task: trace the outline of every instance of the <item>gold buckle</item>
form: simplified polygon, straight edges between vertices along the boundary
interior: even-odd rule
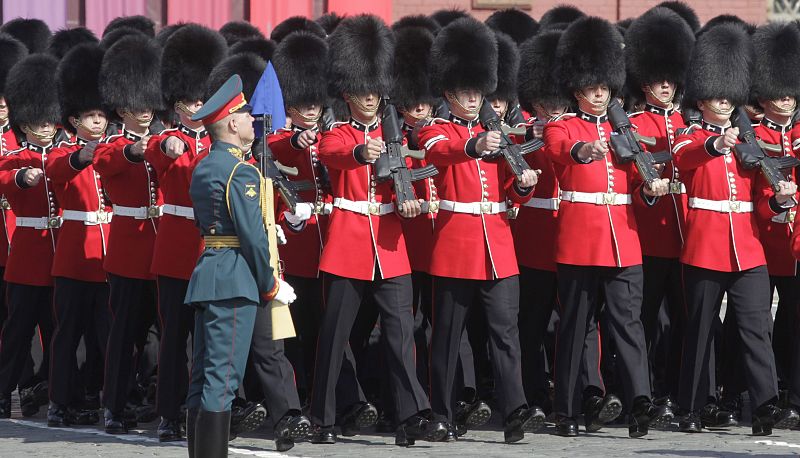
[[[792,210],[788,210],[790,211],[787,211],[787,216],[786,218],[788,223],[793,223],[795,220],[796,215],[796,211]]]
[[[613,205],[615,202],[617,193],[613,192],[608,192],[610,193],[604,193],[602,194],[603,198],[603,204],[608,205]]]
[[[369,213],[372,215],[379,215],[380,211],[380,204],[376,203],[370,203],[369,206]]]
[[[669,192],[672,194],[681,194],[682,192],[682,183],[678,181],[674,181],[669,183]]]
[[[50,229],[60,228],[62,224],[62,219],[59,215],[54,217],[49,217],[47,221],[47,228]]]
[[[320,201],[316,201],[318,202],[315,202],[314,210],[314,214],[319,215],[323,214],[324,210],[324,203]]]
[[[492,207],[491,202],[481,202],[481,207],[480,205],[481,213],[482,213],[486,214],[491,213]]]
[[[437,201],[430,201],[429,204],[429,213],[437,213],[439,210],[439,202]]]
[[[519,208],[513,206],[506,210],[506,215],[508,220],[512,220],[517,219],[519,211]]]
[[[730,201],[729,205],[731,212],[733,212],[738,213],[740,210],[740,202],[738,201]]]
[[[108,214],[105,210],[101,209],[97,211],[96,212],[96,219],[97,223],[99,223],[103,224],[108,223]]]
[[[157,206],[150,206],[147,208],[147,212],[148,218],[156,218],[160,216],[161,216],[161,208]]]
[[[10,204],[6,198],[4,197],[2,198],[0,198],[0,208],[1,206],[3,210],[10,210],[11,208]]]

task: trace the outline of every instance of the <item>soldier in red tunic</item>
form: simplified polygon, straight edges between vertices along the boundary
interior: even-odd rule
[[[210,139],[201,122],[191,121],[191,117],[202,105],[206,89],[206,81],[212,69],[225,56],[226,45],[221,35],[217,32],[196,24],[188,24],[171,35],[164,46],[161,70],[162,93],[168,109],[173,109],[179,122],[176,128],[166,130],[159,135],[150,137],[144,156],[145,161],[153,167],[164,196],[164,201],[150,269],[151,273],[157,276],[158,312],[161,329],[156,400],[156,411],[162,417],[157,431],[160,442],[181,440],[183,436],[179,416],[188,385],[186,346],[187,338],[194,325],[194,310],[184,304],[188,282],[202,249],[202,239],[195,225],[189,190],[189,186],[198,155],[209,147]]]
[[[50,344],[53,328],[53,280],[51,271],[57,236],[60,210],[50,182],[45,179],[43,174],[56,132],[55,124],[59,121],[59,109],[54,71],[57,61],[50,56],[40,54],[29,56],[18,62],[8,74],[4,93],[7,100],[11,126],[24,134],[23,147],[7,154],[1,163],[3,171],[0,188],[20,217],[12,242],[4,278],[7,283],[6,295],[8,315],[3,328],[0,345],[0,410],[5,417],[10,417],[11,394],[21,380],[23,367],[30,358],[31,340],[35,328],[38,324],[44,359],[40,374],[46,382],[50,363]],[[66,417],[68,405],[77,408],[70,411],[70,421],[84,420],[73,401],[71,396],[64,400],[60,410],[62,417]],[[74,359],[71,367],[67,361],[66,376],[75,375]]]
[[[378,113],[380,94],[389,92],[393,54],[392,34],[379,18],[369,15],[359,15],[344,19],[329,40],[331,56],[330,72],[332,93],[345,99],[351,111],[351,121],[337,126],[323,135],[319,149],[320,160],[328,167],[334,198],[328,237],[320,262],[320,270],[325,272],[325,310],[319,334],[311,408],[311,417],[317,428],[310,440],[317,443],[335,443],[336,387],[348,338],[362,299],[373,299],[380,312],[382,331],[386,339],[388,368],[400,424],[396,439],[398,445],[411,445],[415,439],[440,440],[446,433],[445,423],[430,419],[430,406],[414,371],[412,292],[409,264],[400,219],[419,216],[421,206],[417,200],[406,201],[400,206],[393,201],[391,182],[377,183],[372,163],[379,157],[384,147]],[[373,406],[363,402],[351,408],[347,421],[363,427],[374,424],[378,416]]]
[[[670,180],[669,194],[652,206],[638,204],[634,207],[643,257],[643,291],[642,318],[648,350],[652,383],[656,404],[671,403],[677,395],[682,339],[682,321],[684,310],[679,256],[682,249],[686,207],[686,190],[674,161],[665,165],[661,176]],[[684,19],[668,8],[654,8],[633,22],[627,31],[625,53],[628,87],[631,94],[646,102],[644,111],[631,115],[630,119],[641,135],[655,138],[655,144],[647,148],[656,152],[671,151],[678,130],[685,127],[681,113],[677,110],[673,100],[683,90],[686,71],[694,42],[693,32]],[[662,304],[666,302],[668,323],[658,323]],[[668,329],[663,335],[659,335],[662,328]]]
[[[100,89],[105,105],[121,119],[123,124],[122,133],[108,138],[107,142],[99,145],[94,153],[93,165],[102,177],[106,191],[113,203],[113,216],[104,265],[108,278],[110,290],[109,305],[113,316],[107,351],[103,397],[106,433],[125,434],[136,422],[122,417],[131,381],[128,375],[132,362],[134,341],[151,326],[149,318],[155,311],[155,286],[151,269],[153,250],[162,201],[157,174],[152,165],[145,160],[144,153],[150,136],[148,128],[153,118],[153,110],[161,105],[160,76],[159,71],[161,51],[154,41],[139,34],[131,34],[123,37],[108,49],[104,57],[100,74]]]
[[[798,422],[797,411],[776,407],[778,391],[774,357],[770,343],[770,323],[769,278],[763,249],[758,237],[755,209],[763,194],[757,183],[756,170],[743,167],[732,151],[738,141],[739,129],[732,126],[729,119],[736,105],[744,104],[750,90],[750,65],[753,59],[753,49],[746,31],[738,24],[723,24],[714,27],[698,38],[687,75],[686,103],[702,111],[703,122],[677,138],[673,149],[675,164],[684,176],[689,199],[684,244],[681,256],[687,311],[678,402],[689,414],[679,422],[681,431],[699,433],[704,425],[703,414],[714,400],[715,382],[712,353],[714,349],[712,325],[719,314],[723,295],[727,294],[727,312],[735,314],[753,415],[752,430],[755,435],[770,435],[773,428],[790,428]],[[768,204],[775,213],[792,208],[797,186],[792,182],[781,182],[781,191],[767,198]]]
[[[51,401],[63,405],[68,403],[71,395],[75,391],[73,374],[78,343],[82,335],[89,357],[92,347],[97,349],[97,355],[105,355],[110,323],[108,304],[108,286],[103,265],[107,241],[109,237],[110,205],[105,196],[101,178],[92,166],[93,155],[98,143],[104,140],[107,121],[98,87],[98,78],[104,51],[98,44],[88,43],[76,47],[63,58],[57,70],[63,124],[76,133],[76,142],[62,142],[50,154],[45,174],[62,209],[60,230],[52,270],[56,285],[54,309],[56,324],[52,345]]]
[[[797,107],[797,101],[800,96],[800,81],[789,75],[800,69],[800,30],[781,24],[772,24],[759,28],[753,36],[755,51],[755,73],[758,77],[752,79],[751,96],[756,98],[764,113],[764,117],[754,129],[758,137],[764,142],[774,146],[767,154],[778,157],[790,156],[797,157],[800,144],[795,143],[800,127],[792,126],[792,116]],[[758,208],[759,216],[757,220],[760,239],[764,249],[772,292],[777,291],[779,300],[774,322],[772,343],[780,389],[792,386],[792,362],[800,357],[794,349],[798,319],[795,306],[800,302],[800,282],[796,261],[788,248],[796,209],[772,209],[768,203],[773,191],[764,180],[763,175],[757,175],[757,187],[763,191]],[[794,180],[791,173],[787,173],[787,181]]]
[[[505,217],[509,199],[521,203],[528,199],[536,182],[536,173],[530,170],[516,178],[502,160],[484,160],[482,156],[497,149],[500,143],[500,132],[485,132],[476,120],[484,95],[495,91],[497,84],[498,53],[495,35],[488,27],[472,18],[463,18],[448,25],[437,36],[431,51],[431,79],[435,91],[444,95],[450,106],[450,120],[437,119],[420,131],[419,141],[426,151],[426,158],[441,170],[435,179],[439,201],[430,271],[434,278],[433,327],[431,349],[431,399],[434,412],[454,424],[453,386],[458,359],[459,345],[468,312],[474,302],[485,311],[497,395],[503,420],[505,442],[516,442],[543,425],[544,415],[538,407],[528,408],[522,388],[517,320],[519,297],[518,271],[509,222]]]
[[[557,434],[567,436],[578,435],[576,417],[580,410],[574,397],[584,361],[585,334],[601,303],[605,300],[605,312],[622,370],[622,379],[632,416],[629,432],[633,438],[647,434],[649,426],[662,426],[674,416],[669,406],[656,407],[651,403],[644,330],[639,317],[642,297],[642,259],[632,204],[634,200],[646,201],[652,205],[656,197],[666,193],[668,179],[662,179],[643,185],[632,163],[621,164],[609,149],[608,143],[612,129],[605,114],[609,101],[622,90],[625,77],[621,35],[610,23],[598,18],[586,17],[572,23],[561,38],[556,52],[556,78],[561,81],[562,90],[573,95],[579,108],[577,116],[547,124],[544,130],[547,153],[553,162],[561,190],[561,203],[557,222],[556,253],[560,315],[555,363],[555,397],[554,410],[557,415]],[[619,399],[590,386],[583,388],[583,411],[588,431],[598,428],[618,416],[622,409]],[[578,243],[588,237],[592,243]]]

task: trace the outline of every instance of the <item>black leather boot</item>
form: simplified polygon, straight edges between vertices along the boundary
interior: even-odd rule
[[[199,408],[189,408],[186,413],[186,438],[188,446],[188,450],[189,458],[195,458],[195,449],[196,427]]]
[[[609,394],[604,397],[596,396],[591,396],[584,401],[583,408],[586,430],[588,432],[594,432],[598,431],[606,424],[611,422],[617,418],[622,411],[622,404],[618,397],[612,394]]]
[[[219,458],[228,456],[228,444],[231,415],[231,411],[215,412],[207,411],[200,409],[197,416],[194,444],[195,444],[194,455],[195,458]]]
[[[311,429],[311,424],[308,418],[304,416],[298,411],[290,411],[276,423],[274,427],[274,438],[276,445],[277,452],[284,452],[289,450],[294,447],[296,441],[306,439]]]
[[[342,435],[346,437],[351,437],[360,433],[361,428],[365,428],[373,426],[377,422],[378,416],[378,412],[375,406],[367,402],[362,402],[352,405],[348,410],[348,412],[343,415],[341,419],[341,427]]]
[[[759,407],[753,412],[752,427],[752,432],[754,436],[766,436],[772,433],[773,428],[780,429],[790,429],[797,425],[799,419],[798,412],[791,408],[782,409],[771,403],[766,403]]]
[[[634,400],[634,404],[631,415],[632,420],[629,426],[629,436],[636,438],[647,435],[651,426],[655,428],[664,428],[673,420],[674,414],[669,406],[664,404],[657,406],[651,402],[649,398],[642,396]]]
[[[428,410],[414,415],[401,423],[397,428],[395,445],[408,447],[414,445],[417,439],[433,442],[441,441],[447,434],[448,430],[448,426],[446,422],[442,420],[436,420]]]

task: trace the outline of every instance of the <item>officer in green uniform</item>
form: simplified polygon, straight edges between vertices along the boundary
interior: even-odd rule
[[[281,280],[271,267],[262,209],[262,179],[257,169],[243,160],[242,146],[252,143],[254,138],[253,119],[243,94],[241,78],[235,74],[216,92],[192,118],[203,122],[212,140],[208,156],[198,162],[193,174],[190,189],[196,223],[205,241],[205,249],[191,276],[185,302],[196,308],[195,319],[193,360],[190,386],[187,397],[187,436],[190,458],[227,456],[231,403],[242,379],[253,329],[257,306],[273,300],[288,304],[295,299],[292,287]]]

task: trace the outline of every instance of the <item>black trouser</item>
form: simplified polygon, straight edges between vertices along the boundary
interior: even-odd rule
[[[51,344],[50,401],[60,405],[74,405],[78,382],[75,376],[77,361],[76,350],[83,335],[88,361],[95,348],[102,355],[106,354],[109,335],[109,285],[105,283],[84,281],[61,277],[54,277],[54,321],[55,327]]]
[[[648,350],[651,385],[656,396],[672,395],[677,397],[683,338],[683,320],[685,312],[680,261],[676,258],[667,258],[644,256],[643,261],[643,302],[641,316]],[[666,313],[662,313],[662,304],[666,304]]]
[[[6,282],[3,278],[5,270],[5,266],[0,266],[0,329],[4,323],[8,313],[6,302]]]
[[[800,275],[795,276],[770,276],[771,292],[771,298],[777,289],[778,297],[778,304],[775,316],[772,337],[772,346],[775,358],[777,375],[781,384],[788,387],[790,383],[792,368],[792,361],[796,356],[794,352],[794,342],[798,337],[796,332],[798,325],[796,310],[797,306],[800,302]]]
[[[435,413],[446,417],[452,423],[454,406],[452,395],[457,370],[462,337],[469,309],[474,305],[481,307],[485,312],[489,346],[492,362],[497,402],[504,418],[518,408],[527,404],[522,386],[521,355],[517,323],[519,311],[519,276],[493,280],[470,280],[436,276],[434,282],[433,331],[431,347],[431,398],[432,408]]]
[[[156,403],[156,411],[162,417],[173,420],[178,418],[181,406],[186,398],[189,380],[188,361],[188,338],[194,327],[194,308],[184,303],[189,281],[185,280],[163,276],[157,276],[158,298],[158,313],[161,332],[158,361]]]
[[[544,343],[547,331],[556,302],[557,283],[555,272],[520,266],[520,298],[519,321],[520,346],[522,355],[522,377],[526,398],[530,404],[540,406],[546,410],[550,411],[550,404],[546,374],[550,372],[546,364],[553,359],[547,356]]]
[[[351,279],[326,273],[325,278],[325,310],[319,334],[311,408],[310,412],[313,422],[324,426],[333,425],[335,420],[337,384],[348,339],[362,301],[366,295],[371,296],[380,312],[381,328],[385,335],[389,350],[387,354],[387,365],[391,375],[393,395],[398,418],[404,420],[418,412],[429,408],[429,404],[415,374],[411,276],[407,275],[386,279],[377,279],[370,281]]]
[[[285,280],[296,290],[297,298],[292,304],[290,310],[297,334],[297,338],[285,340],[285,353],[294,368],[296,375],[297,390],[302,403],[306,401],[310,396],[311,387],[313,382],[313,374],[319,325],[323,309],[322,302],[322,293],[323,283],[321,278],[309,278],[286,275]]]
[[[683,275],[687,307],[687,318],[683,349],[679,403],[683,407],[690,410],[699,410],[707,401],[707,395],[715,384],[715,378],[710,366],[712,360],[713,342],[712,326],[720,311],[723,295],[727,293],[728,313],[734,312],[741,345],[741,351],[751,403],[755,408],[774,398],[778,393],[776,372],[774,358],[770,342],[771,319],[769,293],[769,280],[766,265],[739,272],[724,272],[683,265]]]
[[[638,265],[623,268],[558,264],[558,293],[560,309],[560,319],[557,335],[557,354],[555,360],[555,394],[554,411],[558,414],[573,418],[580,413],[578,378],[582,369],[587,369],[583,353],[586,346],[586,334],[590,329],[597,309],[604,299],[608,328],[606,332],[614,341],[624,389],[628,403],[639,396],[650,396],[647,356],[643,326],[640,319],[642,295],[642,266]]]
[[[145,336],[150,324],[145,318],[151,317],[156,306],[155,281],[130,278],[109,273],[110,296],[108,302],[112,315],[111,331],[108,338],[103,396],[103,405],[115,414],[122,414],[135,376],[134,344]],[[178,399],[179,403],[184,399]]]
[[[43,354],[43,358],[38,377],[44,380],[48,380],[48,370],[50,363],[50,343],[53,331],[53,287],[48,287],[24,285],[15,283],[8,283],[6,290],[7,315],[0,336],[0,397],[8,398],[21,381],[23,369],[31,360],[31,347],[34,331],[38,325]]]
[[[301,407],[294,379],[295,375],[294,369],[284,353],[284,340],[272,340],[272,324],[270,307],[263,305],[257,308],[252,339],[248,357],[247,372],[251,372],[252,380],[258,384],[258,398],[251,401],[262,401],[276,424],[288,411],[293,410],[299,412]]]
[[[795,301],[792,310],[792,317],[793,323],[791,344],[792,354],[790,364],[790,371],[787,386],[789,390],[789,400],[792,405],[800,408],[800,338],[796,337],[800,335],[800,301]],[[798,265],[798,277],[800,277],[800,265]]]

